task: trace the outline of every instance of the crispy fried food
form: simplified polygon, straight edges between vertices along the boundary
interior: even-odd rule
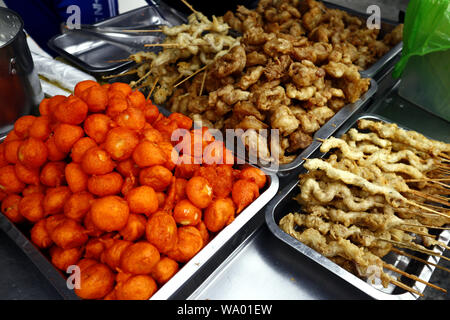
[[[147,220],[144,215],[139,214],[131,213],[128,219],[127,223],[125,227],[119,231],[119,233],[125,241],[126,240],[131,241],[135,241],[141,238],[145,233],[146,226],[147,222]]]
[[[36,138],[30,137],[22,142],[17,150],[17,158],[19,162],[28,167],[33,168],[38,168],[42,166],[47,160],[48,155],[48,151],[46,146],[44,142]]]
[[[70,249],[80,247],[88,241],[88,235],[84,232],[85,230],[80,223],[72,219],[66,218],[59,223],[52,231],[49,235],[52,241],[59,247],[63,249]]]
[[[154,279],[150,275],[133,275],[128,278],[124,281],[118,283],[115,288],[115,295],[117,299],[122,300],[148,300],[157,290],[157,285]]]
[[[54,142],[56,146],[61,152],[65,153],[69,153],[72,147],[80,138],[84,136],[84,132],[82,128],[78,126],[67,124],[62,123],[58,124],[54,130]]]
[[[64,272],[66,272],[69,266],[76,265],[80,259],[82,255],[82,249],[80,248],[63,249],[55,245],[49,249],[52,264],[57,268]]]
[[[143,167],[147,167],[159,165],[164,165],[168,159],[164,151],[155,143],[151,142],[147,140],[142,140],[136,147],[132,155],[133,159],[138,166]]]
[[[49,117],[47,116],[40,116],[35,119],[29,128],[29,136],[40,140],[45,141],[49,136],[51,132],[50,121]]]
[[[130,190],[126,195],[126,199],[128,203],[131,212],[145,214],[146,216],[150,216],[158,210],[159,205],[158,201],[157,196],[154,189],[149,186],[143,185]]]
[[[97,228],[109,232],[114,231],[118,231],[125,227],[129,216],[129,208],[127,202],[120,197],[116,196],[105,196],[94,201],[91,207],[92,221]]]
[[[64,205],[64,215],[68,218],[72,219],[76,221],[82,221],[86,215],[89,210],[90,210],[91,204],[94,200],[94,196],[90,193],[85,191],[75,193],[71,194]]]
[[[119,173],[115,172],[111,172],[103,175],[94,175],[88,178],[87,184],[87,188],[89,192],[97,196],[102,197],[106,196],[119,194],[121,192],[124,181],[122,177]]]
[[[81,124],[85,119],[87,115],[88,111],[88,105],[84,101],[79,98],[75,96],[68,96],[64,101],[57,105],[53,113],[54,118],[59,122],[64,123],[75,125]]]
[[[160,165],[157,165],[145,168],[140,171],[139,178],[140,185],[144,185],[152,187],[156,192],[163,191],[170,185],[173,176],[170,170]]]
[[[67,172],[65,171],[71,171],[66,168],[66,163],[62,161],[53,161],[51,162],[47,162],[41,169],[39,178],[41,183],[45,186],[50,187],[58,187],[65,184],[66,180],[70,186],[69,180],[66,178]],[[69,179],[71,179],[70,172],[69,173]]]
[[[238,214],[258,197],[259,197],[259,189],[257,184],[253,182],[246,180],[242,180],[242,179],[235,182],[233,186],[232,193],[232,198],[237,208],[235,213]]]
[[[89,177],[83,170],[80,164],[73,162],[65,165],[65,179],[70,189],[73,193],[81,192],[87,190],[88,186],[88,181]]]
[[[109,173],[114,170],[115,164],[108,153],[100,147],[94,147],[87,150],[82,158],[81,164],[82,170],[86,173],[91,175],[96,174],[100,175]]]
[[[14,131],[17,136],[21,139],[23,139],[28,138],[29,134],[29,129],[33,123],[35,121],[36,117],[32,115],[26,115],[19,118],[18,118],[14,124]]]
[[[177,236],[178,240],[175,248],[167,253],[168,256],[176,261],[183,263],[189,261],[203,246],[203,239],[201,234],[199,230],[192,226],[180,226],[177,231]]]
[[[112,270],[116,270],[119,266],[121,257],[125,249],[133,244],[133,242],[125,240],[117,239],[102,239],[101,241],[105,246],[105,248],[101,254],[100,259],[101,262],[109,266]]]
[[[98,299],[102,298],[112,290],[114,285],[114,275],[110,268],[105,265],[101,263],[96,263],[83,269],[81,272],[80,284],[80,288],[75,288],[75,293],[80,297],[84,299]]]
[[[62,186],[58,187],[52,188],[47,188],[45,196],[42,203],[44,209],[45,215],[52,215],[62,213],[65,204],[69,198],[71,194],[70,189],[66,186]]]
[[[158,284],[162,285],[166,283],[168,281],[178,272],[179,268],[179,267],[178,263],[174,260],[168,257],[162,257],[157,264],[156,264],[151,273],[152,278],[156,280]]]
[[[194,205],[191,201],[185,199],[178,202],[175,206],[173,213],[173,217],[179,225],[189,225],[193,226],[197,225],[200,221],[202,217],[202,213],[201,209]]]
[[[155,246],[150,243],[146,241],[140,241],[129,246],[124,250],[121,256],[120,263],[120,269],[125,272],[135,274],[149,274],[160,259],[160,254],[158,250]]]
[[[19,203],[19,213],[29,221],[36,222],[44,218],[45,214],[43,206],[44,194],[40,193],[33,193],[22,198]]]
[[[204,212],[204,217],[203,221],[207,229],[212,232],[217,232],[221,230],[233,220],[235,215],[235,206],[231,198],[227,197],[228,198],[217,198],[208,206]]]
[[[84,137],[80,139],[72,146],[71,153],[70,155],[72,159],[72,162],[79,163],[82,161],[83,156],[86,151],[93,147],[97,147],[97,144],[92,138],[88,137]]]
[[[104,142],[108,133],[111,128],[112,124],[112,119],[107,115],[99,113],[95,113],[88,116],[84,122],[83,128],[87,136],[91,137],[98,145]]]
[[[23,165],[23,164],[19,162],[14,165],[15,172],[18,179],[24,183],[28,185],[39,185],[40,181],[39,168],[29,168]]]
[[[160,252],[164,254],[172,250],[176,247],[177,241],[177,227],[176,222],[171,215],[161,211],[160,211],[153,214],[148,220],[146,227],[146,237],[147,241],[155,246],[158,250]]]
[[[186,194],[189,199],[192,203],[192,204],[201,209],[206,208],[211,202],[213,198],[213,191],[212,187],[209,183],[208,180],[200,176],[195,176],[190,179],[187,183],[186,188]]]
[[[109,153],[112,159],[119,161],[128,159],[132,155],[134,150],[139,143],[139,139],[137,133],[128,128],[122,127],[118,127],[110,130],[107,134],[104,146],[105,150]]]
[[[1,206],[1,212],[13,222],[16,223],[20,223],[24,221],[24,217],[20,214],[19,209],[19,204],[22,199],[22,197],[16,194],[10,194],[5,197],[2,201]]]
[[[47,220],[43,219],[37,222],[37,223],[32,226],[30,233],[31,241],[37,246],[42,249],[46,249],[50,247],[53,243],[53,241],[50,236],[46,228],[46,221]]]

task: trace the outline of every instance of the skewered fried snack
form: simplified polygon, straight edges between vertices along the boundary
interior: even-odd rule
[[[450,148],[449,144],[429,139],[416,132],[403,130],[394,125],[368,120],[360,120],[357,125],[366,131],[362,132],[355,128],[350,130],[339,139],[332,137],[322,141],[320,151],[328,154],[326,159],[305,159],[304,167],[309,171],[299,176],[299,185],[301,192],[294,198],[301,206],[302,213],[291,213],[282,218],[279,224],[283,230],[347,269],[362,277],[369,277],[364,272],[367,268],[367,261],[360,258],[372,259],[364,252],[369,252],[380,259],[396,247],[403,248],[448,259],[430,248],[436,246],[446,249],[450,248],[447,244],[438,240],[433,234],[429,233],[429,228],[440,228],[444,225],[450,223],[449,201],[446,197],[449,186],[446,182],[446,173],[442,171],[442,160]],[[416,276],[407,274],[403,271],[382,262],[382,267],[418,281]],[[384,286],[390,282],[397,286],[404,286],[400,283],[392,282],[387,275],[383,282]],[[378,261],[371,259],[371,263],[377,265]],[[355,255],[356,250],[361,250],[361,254]]]

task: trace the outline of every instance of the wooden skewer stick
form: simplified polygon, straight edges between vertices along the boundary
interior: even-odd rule
[[[151,33],[156,32],[154,33],[159,33],[164,32],[160,29],[146,29],[142,30],[120,30],[120,32],[127,33]]]
[[[194,13],[198,13],[198,11],[197,11],[185,0],[180,0]]]
[[[149,76],[152,71],[152,69],[150,69],[147,73],[135,82],[131,87],[134,87],[139,83]]]
[[[436,237],[435,235],[431,235],[425,232],[414,230],[413,230],[406,228],[396,227],[394,228],[403,231],[412,233],[423,236],[429,237],[435,239]]]
[[[447,206],[450,206],[450,202],[446,201],[443,200],[438,197],[433,195],[429,195],[413,189],[410,189],[408,192],[423,198],[439,203],[443,204]]]
[[[124,62],[133,61],[133,59],[129,58],[123,58],[125,59],[111,60],[106,61],[109,63]]]
[[[179,47],[183,45],[176,43],[153,43],[151,44],[146,44],[143,46],[148,47],[158,47],[156,46],[165,47]]]
[[[406,244],[402,242],[392,240],[388,239],[381,238],[377,238],[378,240],[388,242],[393,244],[396,246],[412,250],[431,255],[436,256],[445,260],[446,260],[450,261],[450,258],[448,258],[431,250],[419,248],[412,245]]]
[[[138,72],[136,68],[135,70],[130,70],[130,71],[119,74],[106,76],[102,76],[102,79],[107,79],[123,76],[137,73]]]
[[[391,278],[392,279],[389,279],[391,283],[405,290],[418,295],[422,297],[424,296],[423,294],[412,288],[406,285],[401,282]]]
[[[399,269],[394,266],[387,263],[383,263],[383,267],[402,275],[411,279],[422,283],[428,286],[445,293],[448,291],[444,289],[436,285],[435,285],[423,280],[416,276],[403,271],[404,270]]]
[[[447,218],[450,218],[450,215],[448,215],[444,213],[437,211],[427,207],[420,205],[413,201],[407,200],[406,202],[411,205],[414,206],[418,207],[426,211],[443,216]]]
[[[204,70],[209,66],[207,65],[199,69],[189,76],[184,79],[173,86],[175,88],[186,81],[194,76]]]
[[[434,263],[428,261],[415,256],[407,253],[401,250],[394,248],[393,248],[390,250],[400,255],[402,255],[418,261],[433,266],[442,270],[450,273],[450,269],[446,268]]]
[[[205,82],[207,73],[207,70],[205,70],[202,80],[201,86],[200,89],[199,96],[201,96],[203,92]]]
[[[148,95],[147,96],[146,101],[147,99],[148,101],[151,96],[159,80],[159,76],[158,76],[155,81]]]
[[[450,178],[435,178],[437,179],[431,178],[424,178],[420,179],[406,179],[405,182],[424,182],[431,181],[429,182],[436,181],[450,181]]]
[[[428,225],[421,225],[410,223],[404,223],[401,225],[409,226],[420,227],[424,227],[430,229],[437,229],[446,230],[450,230],[450,227],[440,227]]]
[[[450,160],[450,156],[447,155],[441,152],[438,154],[438,155],[443,158]]]

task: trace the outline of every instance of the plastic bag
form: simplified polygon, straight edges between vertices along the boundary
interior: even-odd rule
[[[406,12],[403,35],[403,45],[402,56],[400,60],[396,65],[393,74],[394,78],[400,77],[410,57],[416,55],[422,56],[434,52],[450,49],[450,0],[411,0],[407,8]]]

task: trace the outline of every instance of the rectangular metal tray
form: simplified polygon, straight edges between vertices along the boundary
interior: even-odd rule
[[[90,73],[96,76],[100,76],[125,70],[135,64],[133,61],[116,61],[128,58],[130,55],[139,51],[152,51],[158,49],[146,50],[143,46],[144,43],[154,43],[162,41],[163,34],[153,33],[149,35],[145,35],[121,34],[117,41],[110,41],[88,33],[80,32],[67,32],[54,36],[48,43],[49,47],[61,56],[85,71]],[[93,26],[105,28],[111,27],[127,29],[149,29],[156,26],[163,25],[173,26],[185,22],[185,17],[162,2],[159,4],[141,7],[95,24]]]
[[[298,178],[296,177],[288,183],[269,204],[266,208],[265,215],[266,224],[271,232],[279,239],[297,251],[297,252],[306,256],[317,263],[322,267],[328,270],[367,294],[375,299],[386,300],[408,300],[417,299],[418,295],[409,292],[389,284],[388,288],[378,289],[344,269],[327,258],[286,233],[278,225],[280,219],[285,215],[291,212],[299,211],[300,205],[293,199],[300,191],[298,184]],[[383,260],[394,265],[398,268],[404,270],[408,267],[408,272],[415,275],[425,281],[429,281],[433,272],[436,268],[431,265],[425,265],[407,257],[399,256],[389,253]],[[340,137],[350,129],[355,127],[359,119],[369,119],[389,123],[393,122],[383,117],[373,114],[363,114],[348,123],[336,133],[335,137]],[[436,239],[448,245],[450,238],[450,230],[443,230]],[[420,282],[413,282],[408,279],[408,284],[422,294],[426,285]],[[417,254],[419,257],[435,264],[439,262],[439,257],[422,254]],[[320,144],[311,154],[308,158],[322,158],[327,155],[319,151]],[[433,250],[437,253],[442,254],[444,250],[436,246]],[[305,173],[307,170],[303,168],[299,173]],[[403,128],[409,130],[406,127],[398,126]]]
[[[240,244],[239,239],[235,240],[233,238],[256,214],[263,214],[262,208],[277,194],[279,186],[279,182],[278,178],[275,174],[266,172],[268,178],[267,183],[259,197],[238,215],[233,222],[221,231],[200,251],[188,262],[182,266],[178,272],[151,297],[151,300],[165,300],[170,299],[179,292],[183,291],[185,295],[189,294],[210,275],[208,270],[214,270],[227,256],[220,251],[231,251]],[[64,299],[70,300],[79,299],[76,295],[73,290],[68,289],[63,273],[55,268],[51,263],[48,256],[41,252],[30,240],[29,232],[26,226],[17,226],[13,223],[4,215],[0,213],[0,227],[17,245],[30,259]]]

